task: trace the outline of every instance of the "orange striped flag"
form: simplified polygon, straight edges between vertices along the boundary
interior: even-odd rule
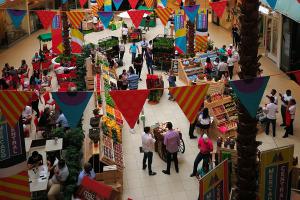
[[[194,123],[195,120],[197,116],[197,114],[203,103],[207,92],[209,87],[209,85],[208,84],[205,84],[201,85],[187,86],[170,88],[168,89],[186,116],[190,123]]]
[[[67,15],[69,20],[73,27],[74,28],[78,28],[82,21],[84,17],[85,13],[83,12],[74,11],[71,11],[67,12]]]
[[[172,12],[172,9],[168,8],[159,8],[155,9],[156,14],[157,14],[161,21],[164,26],[166,26],[167,23],[169,19]]]
[[[153,6],[153,0],[145,0],[145,3],[148,8],[152,8]]]
[[[32,94],[32,92],[17,91],[0,91],[0,109],[2,113],[5,117],[8,123],[11,127],[15,127],[16,124],[23,110],[31,98]]]
[[[98,16],[98,14],[97,14],[99,10],[98,5],[95,5],[91,7],[92,13],[94,16]]]
[[[31,199],[31,195],[28,180],[28,173],[27,171],[23,171],[16,175],[10,177],[2,178],[0,180],[0,199],[7,200],[29,200]]]
[[[208,36],[206,36],[196,35],[195,38],[195,50],[198,51],[205,51],[207,49],[208,41]]]
[[[101,9],[102,8],[104,4],[104,0],[96,0],[97,4],[98,4],[98,8]]]

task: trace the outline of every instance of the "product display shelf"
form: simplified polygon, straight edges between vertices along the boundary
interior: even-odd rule
[[[179,79],[185,83],[187,85],[192,85],[192,82],[196,80],[199,74],[203,74],[204,70],[204,69],[200,63],[194,64],[196,63],[191,64],[187,64],[187,62],[191,62],[189,61],[179,60],[178,65],[178,73]]]
[[[218,93],[214,93],[216,94],[211,94],[209,98],[205,102],[205,107],[209,108],[210,114],[210,115],[214,117],[214,121],[217,127],[220,132],[222,137],[226,137],[235,136],[237,127],[237,111],[235,102],[233,101],[231,96],[223,96]]]

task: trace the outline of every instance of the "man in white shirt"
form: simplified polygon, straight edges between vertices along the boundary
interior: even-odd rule
[[[291,90],[287,89],[289,90],[286,90],[286,92],[283,96],[280,92],[279,95],[280,97],[282,102],[281,107],[282,123],[280,126],[286,126],[286,111],[288,103],[292,98],[293,100],[293,97],[291,95]]]
[[[278,107],[274,102],[274,97],[270,97],[269,100],[270,98],[270,103],[266,105],[266,108],[265,106],[264,111],[265,111],[267,115],[267,120],[266,129],[265,131],[268,136],[269,134],[270,123],[271,125],[272,123],[273,137],[275,137],[276,129],[276,114],[278,111]]]
[[[266,95],[267,98],[273,97],[274,98],[274,102],[277,106],[278,104],[278,99],[276,95],[277,91],[274,89],[272,89],[270,94],[272,95]]]
[[[143,161],[143,170],[145,170],[147,166],[146,162],[148,159],[148,168],[149,176],[157,175],[156,174],[156,172],[153,172],[151,167],[152,163],[153,153],[155,140],[152,136],[150,132],[150,127],[146,127],[144,128],[144,132],[142,135],[142,146],[144,154]]]
[[[289,133],[291,135],[293,135],[293,123],[295,118],[296,106],[296,101],[295,99],[291,99],[289,102],[287,109],[288,109],[288,112],[290,116],[290,120],[289,125],[288,123],[285,129],[286,131],[284,136],[282,137],[284,138],[288,137]]]
[[[220,63],[218,65],[218,75],[219,81],[221,79],[223,74],[225,74],[226,71],[228,74],[228,66],[224,59],[222,59]]]
[[[145,52],[147,51],[148,43],[144,37],[143,40],[141,42],[142,53],[142,57],[143,57]]]
[[[122,30],[121,28],[122,36],[122,38],[125,45],[127,41],[128,32],[128,29],[126,25],[123,25]]]

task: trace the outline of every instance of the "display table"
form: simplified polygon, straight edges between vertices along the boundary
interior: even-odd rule
[[[166,161],[166,153],[167,155],[166,147],[164,144],[164,136],[168,130],[166,126],[167,123],[157,123],[151,127],[153,130],[154,137],[156,141],[155,144],[155,150],[158,154],[160,158],[164,161]],[[176,129],[174,129],[178,131],[181,138],[180,141],[179,152],[184,153],[185,151],[185,146],[184,142],[182,138],[182,134],[180,130]]]
[[[131,29],[128,34],[129,36],[129,41],[132,42],[134,41],[135,42],[141,41],[142,39],[142,30],[140,29]]]
[[[178,73],[179,79],[185,83],[187,85],[192,85],[192,82],[195,82],[197,79],[199,74],[204,73],[204,68],[201,63],[199,58],[192,58],[188,59],[178,60]]]
[[[49,140],[46,141],[45,151],[47,152],[52,151],[62,150],[63,144],[63,139],[61,138],[57,139]]]
[[[149,99],[148,103],[152,104],[156,104],[159,103],[160,99],[163,94],[164,89],[164,82],[161,76],[160,77],[156,75],[152,75],[148,74],[146,79],[147,89],[151,89],[149,95],[148,99]],[[157,88],[159,89],[154,89]]]
[[[48,170],[47,165],[43,165],[33,169],[32,170],[28,170],[29,184],[30,188],[30,192],[34,192],[38,191],[47,190],[47,186],[48,182],[49,174]]]

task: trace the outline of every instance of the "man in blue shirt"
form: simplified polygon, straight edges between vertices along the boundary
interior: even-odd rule
[[[56,124],[59,124],[57,125],[66,129],[69,129],[70,127],[66,118],[62,112],[61,110],[60,113],[60,114],[57,120],[56,119]]]
[[[137,74],[136,75],[132,66],[130,66],[129,69],[129,75],[127,81],[128,79],[128,88],[131,90],[137,90],[138,88],[139,76]]]
[[[130,46],[129,53],[133,54],[132,55],[132,63],[133,65],[137,52],[140,53],[139,50],[138,46],[135,44],[135,42],[133,42],[133,44]]]
[[[89,163],[85,163],[84,168],[80,173],[78,177],[77,185],[80,185],[84,177],[86,177],[86,176],[91,179],[95,179],[96,175],[93,169],[91,164]]]

